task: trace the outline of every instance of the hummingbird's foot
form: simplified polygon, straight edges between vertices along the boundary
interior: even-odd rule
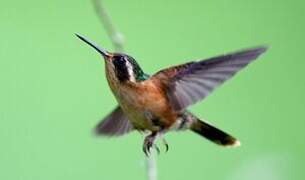
[[[143,152],[147,155],[145,156],[149,156],[150,152],[150,149],[154,146],[154,142],[157,136],[157,133],[156,132],[152,132],[150,135],[146,136],[144,141],[143,148]],[[158,147],[156,146],[155,146],[157,151],[159,152],[160,151]]]

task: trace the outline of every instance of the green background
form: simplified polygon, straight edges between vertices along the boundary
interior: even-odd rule
[[[135,1],[106,0],[105,4],[116,25],[124,35],[126,40],[126,52],[136,58],[146,72],[151,74],[162,68],[192,60],[203,58],[262,44],[269,44],[269,51],[202,102],[190,107],[191,111],[238,137],[243,145],[239,148],[221,148],[190,132],[170,133],[165,136],[171,147],[167,154],[163,153],[158,157],[159,179],[164,180],[206,179],[237,180],[284,180],[305,179],[304,164],[305,89],[304,31],[305,33],[304,4],[301,0],[287,1],[256,0],[251,1],[237,0],[225,0],[205,1],[199,0],[179,1],[173,0]],[[43,1],[38,0],[16,1],[2,0],[0,8],[0,83],[0,179],[7,180],[75,180],[88,179],[93,180],[146,179],[144,157],[142,150],[143,136],[135,132],[121,138],[97,138],[92,135],[91,130],[99,120],[115,107],[116,103],[108,87],[104,74],[104,62],[98,54],[74,36],[76,32],[87,36],[109,50],[114,50],[94,11],[90,0],[84,1],[61,0]]]

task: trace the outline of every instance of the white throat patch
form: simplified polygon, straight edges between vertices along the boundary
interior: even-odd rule
[[[126,65],[130,79],[130,81],[135,82],[135,77],[133,71],[133,67],[131,63],[124,57],[126,64]]]

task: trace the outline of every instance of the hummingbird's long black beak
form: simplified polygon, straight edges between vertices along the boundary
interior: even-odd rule
[[[83,36],[79,35],[80,34],[75,34],[77,37],[92,47],[102,55],[104,55],[102,56],[106,59],[105,60],[110,56],[110,53],[104,49],[100,47],[94,43]]]

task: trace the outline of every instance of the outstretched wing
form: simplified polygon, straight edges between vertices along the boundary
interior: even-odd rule
[[[215,57],[209,59],[196,62],[192,62],[159,71],[152,77],[159,79],[163,82],[169,100],[173,108],[178,111],[185,109],[186,107],[195,103],[198,101],[203,99],[209,95],[214,89],[220,85],[226,80],[232,77],[236,73],[258,57],[260,55],[266,51],[267,47],[259,47],[257,48],[249,49],[237,52],[231,53],[226,55]]]
[[[107,116],[97,125],[95,129],[95,133],[98,135],[113,136],[118,136],[123,135],[133,130],[133,126],[132,125],[120,107],[121,106],[118,106]]]

